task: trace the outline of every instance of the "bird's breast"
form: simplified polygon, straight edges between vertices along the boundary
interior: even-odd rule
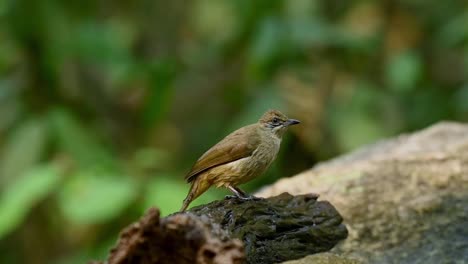
[[[280,146],[280,139],[268,138],[265,142],[265,139],[250,156],[216,167],[209,171],[210,176],[209,177],[213,179],[213,183],[219,187],[221,186],[234,185],[234,186],[245,183],[262,174],[269,167],[276,157]]]
[[[269,167],[276,157],[279,150],[280,144],[280,140],[276,140],[272,139],[271,141],[264,142],[264,144],[260,144],[250,157],[239,160],[239,163],[235,164],[239,171],[240,178],[239,180],[239,184],[244,183],[262,174]]]
[[[267,141],[259,145],[258,147],[253,153],[251,157],[252,158],[252,162],[259,164],[260,167],[264,167],[266,169],[273,161],[276,157],[279,151],[280,143],[280,139],[278,139],[274,137],[272,137]]]

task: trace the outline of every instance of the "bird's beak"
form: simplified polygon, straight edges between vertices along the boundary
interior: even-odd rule
[[[289,126],[299,124],[300,122],[299,120],[293,119],[288,119],[284,124],[285,126]]]

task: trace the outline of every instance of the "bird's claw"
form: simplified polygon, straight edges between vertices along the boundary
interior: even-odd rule
[[[226,194],[225,199],[232,199],[239,198],[237,196],[233,195],[227,195]]]
[[[249,200],[258,201],[264,199],[262,198],[251,195],[248,196],[240,198],[243,200]]]
[[[228,195],[227,195],[226,194],[225,199],[238,199],[244,201],[258,201],[264,199],[262,198],[251,195],[247,196],[242,197],[244,196]]]

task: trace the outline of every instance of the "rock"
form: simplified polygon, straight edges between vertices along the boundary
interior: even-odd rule
[[[327,253],[320,253],[312,255],[310,255],[302,259],[283,262],[282,264],[360,264],[364,263],[358,260],[330,253],[326,252]]]
[[[321,164],[292,178],[284,179],[260,191],[257,195],[266,197],[285,192],[297,195],[312,192],[319,193],[323,199],[329,200],[342,214],[349,229],[349,238],[334,251],[355,256],[373,263],[443,263],[461,261],[468,261],[468,197],[468,125],[444,122],[413,134],[405,135],[366,147],[344,156]]]
[[[301,258],[307,255],[330,250],[340,241],[347,237],[347,229],[342,223],[342,217],[331,204],[325,201],[317,201],[317,195],[307,195],[293,196],[286,193],[266,199],[245,201],[230,199],[213,202],[207,205],[192,208],[189,212],[201,216],[205,216],[213,222],[220,225],[220,229],[224,230],[233,238],[240,238],[244,243],[248,263],[277,263],[282,261]]]

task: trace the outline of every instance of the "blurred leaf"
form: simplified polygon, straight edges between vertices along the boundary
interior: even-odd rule
[[[322,21],[317,19],[305,18],[299,19],[293,18],[290,22],[289,26],[290,30],[291,38],[298,47],[305,49],[315,45],[321,45],[329,43],[332,39],[332,33],[334,29],[328,24]]]
[[[342,118],[339,124],[335,129],[336,135],[339,142],[342,147],[342,152],[350,151],[360,146],[367,144],[372,143],[381,138],[385,136],[385,132],[384,127],[380,126],[380,122],[367,116],[355,113],[346,115],[346,118]]]
[[[0,197],[0,238],[15,229],[24,219],[33,206],[34,206],[43,199],[56,188],[60,180],[60,176],[59,169],[52,165],[42,165],[42,166],[31,168],[21,177],[7,187]]]
[[[164,165],[169,163],[169,154],[166,150],[162,149],[154,148],[141,148],[135,152],[133,157],[130,162],[136,169],[141,170],[147,170],[164,167]]]
[[[9,85],[12,81],[6,78],[5,77],[5,73],[11,73],[10,70],[20,63],[21,59],[21,55],[20,48],[16,46],[13,40],[4,36],[0,36],[0,40],[2,43],[0,50],[0,74],[2,74],[1,86],[3,86],[6,81]],[[1,94],[9,93],[8,89],[1,87],[0,90],[0,97],[1,99]],[[1,3],[0,8],[1,10]]]
[[[151,79],[151,87],[145,103],[145,108],[143,112],[143,118],[147,126],[151,127],[161,119],[169,108],[171,101],[173,89],[172,83],[174,79],[177,65],[173,60],[162,60],[150,65]]]
[[[11,1],[9,0],[4,0],[0,1],[0,16],[1,16],[5,15],[9,7]]]
[[[423,65],[420,56],[414,52],[405,52],[392,57],[387,65],[386,72],[387,81],[391,88],[398,92],[408,91],[415,88],[416,84],[418,80],[421,76]]]
[[[23,104],[19,99],[15,92],[13,92],[16,84],[8,80],[3,80],[5,81],[0,81],[0,134],[1,134],[14,125],[15,121],[16,121],[22,116],[20,116],[23,111]]]
[[[235,34],[237,33],[239,25],[238,19],[235,15],[231,1],[207,0],[194,1],[193,15],[194,21],[194,27],[198,35],[203,38],[204,42],[211,42],[217,44],[222,44],[232,40]]]
[[[311,49],[315,48],[320,48],[326,46],[335,46],[344,50],[357,49],[368,49],[374,45],[374,41],[372,37],[364,38],[356,34],[353,34],[332,24],[331,24],[324,20],[319,18],[296,18],[292,17],[288,24],[288,30],[290,41],[295,45],[291,48],[304,52],[310,52]]]
[[[458,92],[454,94],[454,100],[456,109],[460,114],[460,116],[464,116],[465,117],[465,121],[468,117],[468,84],[465,84]]]
[[[362,80],[356,84],[352,93],[349,97],[340,99],[342,100],[335,105],[332,105],[330,119],[333,132],[340,147],[342,152],[350,151],[362,145],[368,144],[373,142],[392,133],[391,129],[386,127],[386,123],[382,123],[381,119],[383,115],[382,105],[378,103],[385,98],[376,88]]]
[[[284,7],[287,16],[293,19],[294,19],[300,18],[298,19],[308,18],[312,16],[310,15],[317,16],[321,14],[317,11],[321,10],[319,8],[323,3],[319,1],[301,0],[296,0],[292,1],[285,1],[284,3]]]
[[[61,258],[53,262],[53,264],[77,264],[90,263],[90,260],[99,260],[106,259],[109,254],[110,249],[114,247],[117,239],[119,235],[116,229],[114,234],[108,237],[101,237],[101,238],[98,244],[93,244],[95,243],[85,245],[84,247],[80,247],[80,249],[70,253],[67,255],[62,255]]]
[[[436,41],[446,46],[451,47],[458,45],[462,43],[468,39],[468,11],[466,11],[459,15],[454,17],[450,17],[447,23],[441,26],[440,32],[436,36]]]
[[[117,169],[117,165],[110,152],[98,143],[96,138],[87,130],[67,111],[61,109],[57,109],[51,112],[50,117],[53,130],[55,132],[60,148],[70,154],[75,160],[79,162],[82,167],[96,166]]]
[[[80,224],[92,224],[105,222],[116,217],[120,214],[133,202],[136,197],[137,191],[137,185],[132,179],[122,176],[112,176],[101,170],[81,170],[67,180],[59,195],[59,205],[65,216],[71,221]]]
[[[450,113],[456,106],[452,96],[439,87],[432,87],[428,85],[423,89],[419,89],[411,96],[405,97],[405,117],[410,121],[411,129],[422,129],[440,120],[443,120],[445,116],[450,116]]]
[[[7,140],[6,145],[2,151],[0,162],[0,182],[7,182],[17,177],[22,173],[30,169],[34,164],[38,162],[44,149],[47,138],[47,132],[46,128],[42,122],[42,119],[36,118],[23,122],[14,130],[12,132],[10,136]]]
[[[158,207],[161,211],[163,215],[167,215],[177,211],[180,209],[183,200],[188,193],[188,189],[186,188],[181,180],[178,180],[173,177],[171,178],[158,175],[146,185],[146,191],[145,200],[143,204],[143,210],[147,210],[148,208],[153,206]]]
[[[100,23],[95,21],[87,21],[80,24],[76,31],[76,34],[68,41],[73,51],[75,56],[79,57],[82,61],[88,64],[97,65],[103,67],[113,84],[116,84],[120,81],[125,80],[134,69],[134,63],[133,58],[130,53],[130,48],[134,39],[134,33],[131,28],[121,21],[119,23],[115,22]],[[117,89],[119,85],[111,85],[112,89]]]
[[[104,24],[93,21],[84,21],[80,25],[75,36],[75,42],[71,43],[79,56],[89,62],[109,65],[116,62],[126,61],[128,58],[128,46],[131,45],[132,35],[121,29],[125,29],[120,25],[113,25],[110,23]]]
[[[253,74],[262,76],[268,69],[269,66],[286,51],[287,45],[285,34],[285,28],[284,23],[281,23],[276,17],[269,17],[271,18],[264,19],[260,25],[258,31],[253,40],[249,50],[249,60],[248,64],[249,69]]]

